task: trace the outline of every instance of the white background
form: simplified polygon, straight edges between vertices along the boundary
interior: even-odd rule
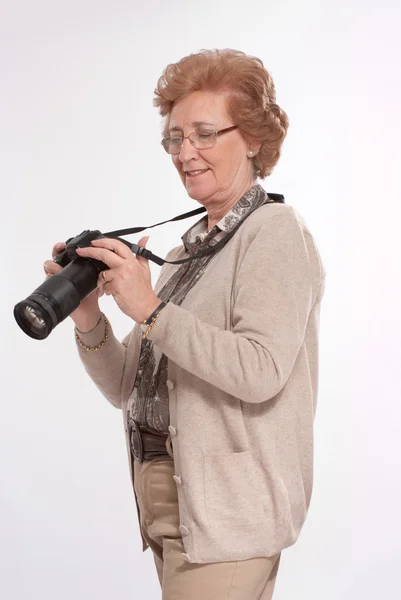
[[[231,0],[173,1],[84,0],[54,1],[3,0],[0,17],[0,109],[1,287],[0,596],[8,600],[31,598],[43,600],[161,598],[150,549],[143,555],[130,480],[120,412],[110,406],[87,377],[77,357],[70,319],[58,326],[45,341],[33,341],[20,331],[11,315],[14,304],[29,295],[43,279],[42,262],[49,257],[53,243],[75,235],[85,228],[106,230],[154,223],[199,206],[187,196],[160,142],[161,120],[152,103],[154,87],[165,65],[202,48],[237,48],[261,58],[275,79],[278,103],[287,111],[291,124],[281,159],[272,176],[263,183],[267,191],[278,192],[303,215],[316,240],[328,274],[321,319],[320,384],[316,423],[315,486],[308,518],[297,544],[283,553],[274,600],[391,600],[401,597],[399,574],[401,484],[400,381],[401,343],[400,208],[400,6],[398,2],[296,0],[239,2]],[[150,231],[149,248],[163,257],[194,220]],[[133,325],[108,297],[101,304],[121,338]],[[159,267],[151,267],[155,282]]]

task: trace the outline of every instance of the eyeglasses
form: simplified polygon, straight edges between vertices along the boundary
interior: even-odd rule
[[[207,149],[215,146],[218,136],[233,130],[239,126],[235,125],[216,131],[195,131],[185,137],[181,137],[177,136],[164,138],[161,143],[166,152],[172,155],[179,154],[181,151],[184,139],[189,139],[190,143],[197,149]]]

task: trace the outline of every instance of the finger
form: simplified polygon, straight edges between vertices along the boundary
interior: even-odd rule
[[[116,274],[116,270],[112,269],[110,269],[100,272],[97,283],[98,283],[98,285],[102,290],[103,291],[106,284],[111,283],[114,278],[115,278]]]
[[[144,236],[138,241],[137,245],[141,247],[145,247],[145,249],[150,236]],[[147,265],[148,267],[148,259],[145,258],[140,256],[136,255],[137,259],[141,265]]]
[[[105,284],[103,277],[103,272],[101,272],[98,277],[97,283],[98,293],[99,293],[103,294],[104,292],[103,287],[104,289],[104,282]]]
[[[98,283],[98,289],[101,290],[101,293],[107,295],[111,295],[112,280],[107,280],[108,274],[112,272],[108,269],[107,271],[103,271],[99,274]]]
[[[103,286],[104,294],[108,296],[111,295],[112,295],[112,285],[111,283],[107,283]]]
[[[120,241],[113,238],[103,238],[97,239],[92,241],[92,245],[97,248],[105,248],[113,252],[122,258],[129,258],[132,254],[130,248]]]
[[[99,274],[99,279],[98,277],[99,284],[103,286],[110,281],[111,281],[112,277],[112,275],[110,269],[109,270],[103,271]]]
[[[119,266],[123,264],[124,259],[112,251],[108,249],[101,247],[94,248],[96,247],[90,246],[92,247],[78,248],[77,247],[76,251],[78,255],[84,257],[93,258],[99,260],[105,264],[110,268],[114,268]],[[127,249],[130,257],[132,255],[127,247]]]
[[[58,273],[56,273],[47,271],[45,267],[43,266],[46,277],[46,279],[47,279],[54,276],[56,274]]]
[[[97,296],[97,298],[100,298],[103,294],[103,286],[100,286],[99,283],[99,278],[97,282],[96,288],[89,293]]]
[[[43,267],[44,270],[46,274],[55,275],[53,274],[59,273],[62,269],[62,267],[53,261],[52,260],[48,260],[44,262]]]
[[[57,242],[53,247],[52,252],[52,256],[53,258],[64,250],[66,246],[65,242]]]

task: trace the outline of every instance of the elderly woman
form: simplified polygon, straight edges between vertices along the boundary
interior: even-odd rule
[[[164,118],[163,148],[169,154],[190,198],[204,206],[208,213],[182,235],[182,244],[169,252],[166,259],[172,262],[201,255],[180,264],[164,264],[154,290],[147,260],[134,254],[119,240],[103,239],[80,251],[80,256],[98,258],[110,267],[99,278],[98,287],[73,314],[78,351],[88,373],[105,397],[122,412],[143,547],[152,549],[164,600],[203,600],[213,598],[258,600],[271,598],[282,550],[296,542],[306,517],[311,497],[313,468],[313,425],[318,388],[318,329],[325,273],[315,241],[298,211],[283,202],[274,202],[256,180],[270,175],[279,158],[289,119],[275,101],[275,84],[260,60],[233,49],[195,53],[166,68],[157,85],[155,103]],[[98,299],[103,293],[112,294],[120,309],[137,324],[121,343],[115,337],[108,319],[100,312]],[[61,268],[48,260],[44,266],[49,275]],[[54,254],[64,246],[56,245]]]

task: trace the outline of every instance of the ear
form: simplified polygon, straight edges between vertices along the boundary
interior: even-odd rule
[[[249,140],[248,146],[248,150],[252,151],[255,157],[257,155],[259,151],[262,144],[260,143],[262,142],[250,141]]]

